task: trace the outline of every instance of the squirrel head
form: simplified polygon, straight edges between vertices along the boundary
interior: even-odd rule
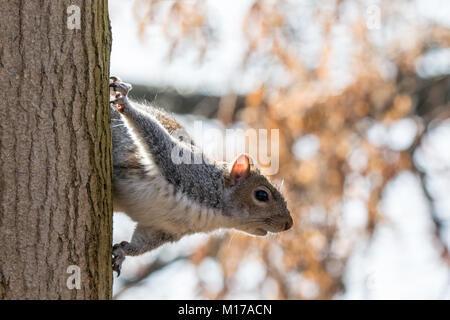
[[[278,189],[254,166],[250,157],[245,154],[241,154],[230,167],[225,178],[225,193],[228,198],[226,202],[228,204],[226,214],[231,216],[236,223],[234,228],[255,235],[263,236],[270,232],[275,233],[285,231],[292,227],[293,221],[291,217],[284,198]]]

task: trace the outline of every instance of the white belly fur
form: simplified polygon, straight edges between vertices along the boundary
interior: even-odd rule
[[[114,202],[114,211],[120,211],[125,213],[129,216],[141,226],[157,230],[163,230],[173,234],[181,235],[199,232],[208,232],[219,228],[228,226],[228,219],[218,210],[201,205],[194,202],[181,192],[175,190],[174,186],[169,183],[154,166],[148,166],[149,170],[148,176],[145,180],[141,179],[132,179],[122,180],[116,183],[115,187]]]

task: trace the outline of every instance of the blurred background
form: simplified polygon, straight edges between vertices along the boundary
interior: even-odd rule
[[[121,277],[114,279],[114,298],[119,299],[450,299],[450,2],[442,0],[404,1],[302,0],[109,0],[113,40],[110,73],[134,85],[132,96],[167,109],[191,131],[193,120],[202,120],[205,125],[222,130],[241,127],[280,129],[279,170],[271,179],[284,182],[283,190],[295,222],[294,228],[282,234],[259,238],[232,231],[193,235],[144,255],[125,259]],[[124,214],[114,213],[114,242],[130,239],[135,224]],[[214,142],[202,145],[206,153],[214,154]]]

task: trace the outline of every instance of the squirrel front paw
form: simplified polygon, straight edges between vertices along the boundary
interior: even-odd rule
[[[110,100],[111,105],[112,104],[117,105],[118,111],[122,113],[123,113],[124,109],[125,104],[126,106],[127,100],[126,102],[128,92],[132,89],[132,85],[128,83],[122,82],[118,77],[112,76],[109,80],[110,95],[114,97],[114,99]]]
[[[121,241],[123,242],[114,245],[112,249],[112,254],[113,258],[112,263],[112,269],[117,272],[117,277],[121,276],[120,275],[121,269],[122,264],[125,259],[125,252],[123,249],[124,246],[128,245],[128,242],[124,241]]]

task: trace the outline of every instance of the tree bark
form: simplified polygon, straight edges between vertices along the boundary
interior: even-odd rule
[[[107,4],[107,0],[0,0],[0,84],[0,299],[110,299],[112,292],[111,250],[112,234],[112,213],[111,180],[112,172],[108,77],[111,40]],[[76,18],[69,29],[68,21],[77,10],[68,12],[69,5],[79,6],[81,18],[79,28],[73,28]],[[76,287],[77,269],[80,276],[80,288]]]

